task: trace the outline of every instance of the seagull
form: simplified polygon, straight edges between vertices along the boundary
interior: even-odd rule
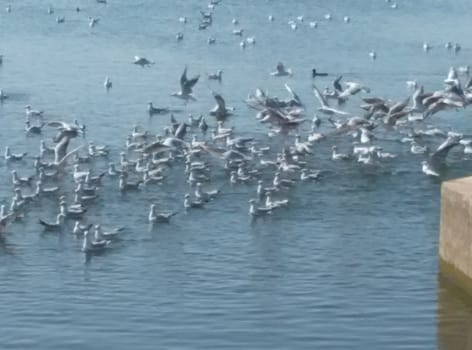
[[[287,70],[282,62],[279,62],[276,67],[276,71],[269,73],[273,76],[290,76],[292,75],[292,71],[289,67]]]
[[[170,94],[173,96],[182,99],[186,101],[191,100],[196,100],[192,95],[193,88],[196,84],[198,81],[200,76],[198,75],[190,79],[187,78],[187,68],[186,66],[180,78],[180,84],[181,90],[177,92]]]
[[[321,112],[328,115],[338,114],[339,115],[350,115],[349,113],[329,107],[329,106],[326,100],[317,87],[313,84],[313,91],[316,97],[322,106],[317,109]]]
[[[171,211],[165,212],[161,212],[157,213],[156,210],[156,205],[151,203],[148,217],[148,221],[151,223],[169,223],[171,218],[176,215],[177,215],[177,212],[169,212]]]
[[[38,220],[39,224],[41,224],[45,230],[52,231],[56,231],[61,230],[64,223],[65,216],[63,213],[59,213],[61,214],[58,214],[55,222],[47,222],[41,219]]]
[[[0,89],[0,103],[4,103],[2,102],[10,97],[4,93],[3,89]],[[0,66],[1,64],[1,58],[0,60]]]
[[[334,145],[332,147],[332,160],[350,160],[352,159],[351,155],[340,153],[337,152],[337,147],[338,146]]]
[[[72,233],[75,235],[83,235],[85,231],[89,231],[92,228],[93,224],[85,225],[81,225],[79,221],[75,221],[74,227]]]
[[[25,123],[25,130],[26,134],[41,134],[42,130],[42,128],[47,124],[43,122],[39,125],[31,125],[30,121],[28,119]]]
[[[15,186],[27,185],[30,186],[33,179],[33,176],[25,177],[20,177],[15,169],[11,171],[12,177],[12,184]]]
[[[203,191],[202,188],[202,184],[199,182],[197,182],[196,185],[195,197],[199,200],[203,200],[203,201],[207,202],[215,198],[220,192],[220,190],[218,189],[213,190],[209,191]]]
[[[184,34],[182,32],[178,32],[176,35],[176,40],[178,41],[182,41],[184,37]]]
[[[152,102],[149,102],[148,105],[147,110],[150,116],[157,114],[164,114],[169,113],[170,109],[165,107],[163,108],[154,107]]]
[[[56,17],[56,21],[59,25],[60,24],[65,22],[65,17],[63,16],[61,17]]]
[[[97,224],[94,228],[94,235],[95,241],[100,241],[104,240],[111,241],[117,237],[118,237],[118,234],[124,230],[124,227],[121,227],[117,228],[107,231],[103,231],[101,227],[101,225]]]
[[[44,113],[44,111],[34,110],[32,110],[30,105],[26,105],[28,106],[25,106],[26,113],[26,117],[28,118],[33,117],[42,117]]]
[[[84,232],[84,239],[82,249],[83,252],[86,253],[100,252],[104,250],[110,243],[110,241],[103,240],[99,241],[94,240],[92,236],[90,234],[88,230]]]
[[[315,180],[319,180],[320,176],[320,171],[316,170],[318,171],[308,172],[308,170],[304,168],[301,171],[300,176],[300,180],[303,181]]]
[[[26,152],[17,154],[11,153],[10,147],[8,146],[5,147],[4,157],[7,162],[10,161],[21,161],[28,153]]]
[[[109,77],[107,75],[104,82],[104,86],[106,90],[107,88],[107,90],[111,88],[112,87],[112,83]]]
[[[272,214],[272,208],[262,207],[257,207],[255,206],[256,200],[254,199],[250,199],[249,201],[250,205],[249,210],[249,215],[254,216],[252,217],[261,216]]]
[[[89,27],[91,28],[95,26],[99,22],[100,18],[95,18],[90,16],[88,17],[89,21]]]
[[[233,108],[227,108],[225,102],[225,101],[221,95],[217,93],[213,92],[213,96],[217,104],[209,113],[210,115],[214,116],[219,120],[225,119],[227,117],[231,115],[232,115]],[[221,126],[219,123],[219,129],[218,133],[220,134],[224,134],[226,132],[221,131]],[[227,130],[228,132],[232,132],[232,130]]]
[[[211,80],[216,80],[220,82],[221,82],[222,78],[223,71],[218,69],[216,73],[209,73],[208,75],[208,79]]]
[[[150,61],[147,59],[143,57],[137,56],[134,57],[134,61],[133,63],[142,67],[148,66],[148,67],[154,64],[154,62]]]
[[[190,200],[190,196],[187,192],[184,197],[184,207],[185,209],[198,208],[203,208],[204,204],[205,203],[201,200],[193,200],[195,201]]]

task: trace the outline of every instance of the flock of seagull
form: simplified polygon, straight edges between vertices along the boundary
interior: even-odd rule
[[[9,145],[5,147],[4,158],[11,170],[12,199],[8,209],[4,204],[0,208],[0,235],[13,221],[26,219],[29,205],[45,197],[57,198],[57,211],[53,221],[38,218],[37,223],[46,231],[62,232],[68,220],[74,222],[72,233],[83,239],[82,250],[87,253],[99,252],[110,247],[110,243],[119,238],[124,227],[103,229],[99,223],[88,223],[87,210],[100,200],[100,193],[103,181],[114,182],[122,194],[144,191],[151,186],[165,185],[167,178],[177,171],[185,174],[188,190],[182,199],[182,208],[187,211],[202,209],[210,203],[218,200],[224,190],[211,184],[216,177],[224,178],[229,186],[253,186],[253,194],[248,200],[248,213],[253,219],[273,214],[289,205],[291,189],[303,182],[324,182],[323,170],[313,168],[317,145],[328,140],[347,139],[352,146],[342,152],[337,144],[332,146],[331,158],[333,162],[347,162],[373,168],[380,167],[399,155],[383,151],[382,143],[387,141],[378,131],[393,136],[389,139],[404,144],[412,154],[419,154],[423,159],[420,171],[429,176],[439,177],[446,164],[446,158],[453,148],[461,149],[466,154],[472,154],[472,139],[468,139],[462,134],[433,127],[418,129],[426,121],[432,121],[436,114],[452,110],[462,110],[472,103],[472,78],[467,67],[450,67],[441,90],[429,92],[415,81],[406,82],[410,92],[407,98],[397,101],[371,96],[371,89],[360,82],[343,80],[342,76],[333,77],[330,87],[320,88],[320,79],[331,79],[329,74],[312,71],[312,93],[319,105],[313,118],[309,117],[304,103],[293,89],[286,83],[287,98],[271,96],[261,88],[249,94],[245,102],[260,123],[267,126],[269,138],[284,140],[274,145],[268,145],[255,138],[239,134],[235,127],[228,125],[240,111],[226,105],[224,97],[216,92],[212,92],[216,104],[207,114],[196,117],[190,115],[184,120],[176,116],[183,110],[166,106],[156,106],[149,102],[146,109],[149,116],[168,116],[169,123],[162,133],[156,135],[138,125],[133,126],[116,161],[108,147],[86,139],[87,127],[78,122],[48,120],[46,112],[25,106],[25,135],[38,136],[39,145],[38,154],[34,155],[30,173],[21,175],[14,165],[29,163],[30,155],[23,152],[15,153]],[[193,93],[201,79],[200,75],[190,76],[185,66],[179,80],[180,90],[170,94],[188,105],[195,100]],[[178,212],[162,209],[151,203],[147,220],[152,224],[168,224]],[[201,11],[199,29],[203,30],[212,25],[214,10],[221,0],[212,0],[208,12]],[[278,61],[273,72],[267,72],[275,78],[292,76],[292,69]],[[144,57],[136,56],[133,63],[138,66],[152,68],[154,62]],[[358,116],[346,111],[346,106],[360,99]],[[222,70],[207,75],[206,79],[219,81],[223,79]],[[39,138],[52,130],[57,134],[50,141]],[[461,45],[448,43],[445,48],[458,52]],[[0,101],[5,104],[9,97],[0,88]],[[105,78],[104,87],[110,90],[113,86],[110,77]],[[107,171],[99,172],[97,166],[100,162],[108,167]],[[255,37],[248,37],[242,42],[255,44]],[[434,150],[425,145],[432,141],[438,143]],[[90,17],[90,26],[96,25],[99,19]],[[234,35],[243,36],[243,29],[235,29]],[[73,184],[73,191],[67,191],[66,182]],[[310,132],[305,132],[305,124],[310,124]],[[183,33],[178,33],[177,40],[183,40]],[[377,57],[375,52],[370,52],[371,59]],[[343,22],[350,23],[350,17],[345,17]],[[178,20],[186,24],[187,19],[183,17]],[[49,6],[48,13],[54,13],[54,9]],[[58,17],[58,24],[66,19]],[[107,0],[96,0],[104,5]],[[275,21],[271,14],[268,20]]]

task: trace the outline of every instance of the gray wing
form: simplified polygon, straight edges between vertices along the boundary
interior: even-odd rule
[[[447,156],[450,150],[456,146],[460,144],[460,138],[458,137],[450,137],[443,142],[431,156],[430,159],[430,164],[434,167],[438,167],[444,164]]]

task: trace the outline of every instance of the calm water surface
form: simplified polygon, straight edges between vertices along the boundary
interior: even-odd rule
[[[328,171],[323,183],[297,187],[290,196],[291,206],[268,219],[251,224],[247,214],[247,202],[256,188],[223,186],[224,195],[201,212],[182,213],[183,175],[179,169],[173,170],[163,186],[155,186],[139,194],[117,195],[115,181],[106,181],[99,201],[89,210],[88,221],[127,228],[122,240],[106,253],[86,261],[80,250],[81,242],[66,232],[61,235],[43,234],[36,218],[51,218],[58,204],[46,198],[34,204],[24,221],[13,224],[0,240],[0,349],[218,349],[226,348],[243,349],[470,349],[471,340],[472,304],[462,293],[438,278],[437,257],[440,183],[421,174],[420,157],[409,154],[408,147],[389,141],[381,146],[401,156],[374,171],[353,165],[330,162],[330,146],[335,142],[347,147],[349,140],[345,137],[318,145],[312,164]],[[440,88],[449,66],[469,64],[472,45],[470,34],[470,0],[435,0],[399,1],[395,11],[382,0],[346,1],[224,1],[215,11],[214,25],[206,31],[196,31],[200,8],[206,7],[205,1],[138,1],[110,0],[107,7],[91,1],[12,1],[12,13],[5,13],[6,1],[0,1],[0,53],[6,55],[0,71],[0,86],[12,97],[0,107],[0,150],[7,144],[35,155],[40,139],[24,136],[24,105],[46,110],[48,119],[77,119],[88,126],[88,139],[109,145],[115,159],[134,122],[157,133],[168,123],[168,116],[147,118],[146,102],[177,107],[195,115],[206,113],[213,105],[210,89],[219,90],[238,111],[229,123],[238,131],[268,142],[265,127],[257,123],[253,113],[241,101],[258,86],[284,97],[283,83],[288,81],[306,103],[309,116],[317,106],[311,92],[309,72],[313,66],[370,85],[373,95],[400,100],[408,95],[404,81],[416,79],[429,90]],[[178,77],[187,63],[190,75],[225,70],[221,86],[201,79],[194,92],[199,101],[184,106],[168,95],[178,88]],[[433,121],[435,125],[472,134],[470,110],[438,114]],[[182,211],[171,224],[150,230],[146,225],[147,208],[152,201],[162,208]],[[472,163],[455,152],[443,180],[471,173]],[[241,51],[238,38],[231,35],[235,16],[248,35],[255,35],[258,44]],[[11,194],[9,167],[0,162],[0,199],[7,205]],[[277,79],[267,75],[280,59],[295,70],[293,79]],[[157,61],[151,69],[142,69],[130,63],[136,54]],[[291,31],[286,21],[305,14],[306,22],[296,31]],[[463,48],[457,56],[443,48],[446,41],[459,42]],[[88,28],[88,15],[102,18],[96,28]],[[114,83],[108,95],[103,88],[103,80],[108,75]],[[357,96],[350,101],[346,110],[359,113]],[[436,46],[427,54],[421,50],[424,40]],[[372,63],[367,54],[372,48],[378,52],[378,60]],[[321,22],[315,31],[306,25],[309,19]],[[190,19],[186,27],[176,20],[185,14]],[[29,173],[30,164],[19,165],[20,173]],[[205,42],[211,34],[218,42],[210,47]],[[184,40],[177,44],[174,34],[184,32]],[[66,16],[65,24],[56,24],[55,16]],[[322,20],[326,12],[332,13],[332,23]],[[55,14],[47,15],[47,5],[54,5]],[[346,14],[353,19],[349,25],[341,21]],[[96,168],[105,170],[106,162],[98,162]],[[276,18],[272,24],[266,20],[270,13]],[[275,138],[275,145],[289,141]],[[318,83],[328,86],[331,79]],[[46,139],[54,134],[47,130]]]

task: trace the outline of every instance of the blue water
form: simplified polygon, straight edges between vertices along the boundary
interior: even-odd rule
[[[407,146],[394,142],[381,142],[384,149],[400,155],[380,169],[368,169],[352,163],[333,163],[329,156],[332,143],[347,149],[350,139],[340,135],[317,145],[309,164],[327,171],[323,182],[297,186],[290,195],[290,206],[269,218],[252,223],[247,214],[249,198],[254,195],[255,185],[231,187],[221,170],[214,170],[215,181],[224,194],[201,211],[183,212],[182,197],[188,190],[180,164],[170,170],[164,185],[148,187],[142,193],[118,194],[116,181],[106,179],[98,201],[88,209],[87,220],[107,226],[126,226],[122,241],[114,243],[105,254],[86,259],[80,250],[82,242],[67,231],[61,234],[44,234],[36,219],[52,219],[57,210],[56,200],[44,198],[32,204],[24,220],[12,224],[0,238],[0,349],[224,349],[467,349],[471,343],[472,303],[446,281],[438,280],[439,180],[430,179],[421,174],[420,156],[410,154]],[[25,104],[46,111],[46,120],[78,120],[88,126],[87,139],[109,145],[115,161],[134,123],[157,134],[170,122],[168,116],[147,117],[146,102],[184,109],[177,119],[206,112],[214,105],[210,90],[220,91],[237,113],[227,122],[241,135],[249,134],[276,148],[294,141],[293,137],[268,139],[265,128],[241,101],[258,86],[268,90],[271,95],[285,96],[283,84],[288,81],[304,101],[310,118],[317,105],[310,88],[310,71],[313,67],[370,85],[373,95],[402,101],[408,94],[404,81],[416,79],[429,91],[440,88],[450,66],[470,64],[472,41],[469,35],[472,2],[465,0],[435,0],[399,1],[395,11],[384,0],[342,1],[223,1],[215,10],[214,25],[205,31],[197,31],[198,10],[207,8],[205,1],[141,1],[109,0],[107,7],[91,1],[17,1],[12,2],[11,14],[3,11],[8,2],[0,1],[0,53],[5,56],[0,72],[0,85],[10,97],[0,108],[0,149],[9,144],[15,150],[37,154],[39,137],[26,137],[23,130]],[[198,100],[185,106],[169,95],[178,88],[178,77],[186,64],[190,74],[203,74],[194,91]],[[427,123],[472,135],[469,110],[440,113]],[[148,228],[147,213],[150,202],[161,208],[180,211],[171,224]],[[450,155],[449,168],[440,180],[471,174],[472,164],[458,151]],[[11,166],[0,162],[0,200],[9,206]],[[241,51],[238,37],[231,35],[235,16],[247,35],[256,37],[256,45]],[[274,78],[268,74],[280,59],[295,71],[292,79]],[[130,63],[137,54],[157,62],[147,70]],[[207,82],[204,73],[224,69],[223,83]],[[459,42],[463,49],[457,56],[443,48],[446,41]],[[291,31],[287,22],[302,14],[306,18],[297,31]],[[360,100],[354,96],[345,108],[356,115]],[[14,165],[22,175],[31,172],[31,161]],[[110,76],[114,86],[107,94],[103,87],[104,76]],[[101,17],[98,26],[89,29],[87,16]],[[428,54],[421,49],[424,40],[435,46]],[[106,161],[96,161],[95,172],[106,169]],[[311,30],[306,23],[317,19],[320,27]],[[183,31],[185,40],[176,43],[175,33]],[[49,128],[43,136],[48,142],[55,133]],[[368,51],[375,50],[379,58],[372,63]],[[206,45],[208,36],[215,36],[217,45]],[[65,23],[57,24],[54,17],[65,15]],[[184,15],[190,19],[186,26],[177,21]],[[329,23],[322,18],[329,11],[334,19]],[[54,5],[55,14],[47,15],[47,5]],[[348,25],[341,20],[347,14],[353,20]],[[320,87],[331,85],[329,79],[320,81]],[[271,24],[267,19],[270,13],[276,18]],[[62,186],[70,190],[70,178]],[[325,121],[322,131],[330,129]]]

